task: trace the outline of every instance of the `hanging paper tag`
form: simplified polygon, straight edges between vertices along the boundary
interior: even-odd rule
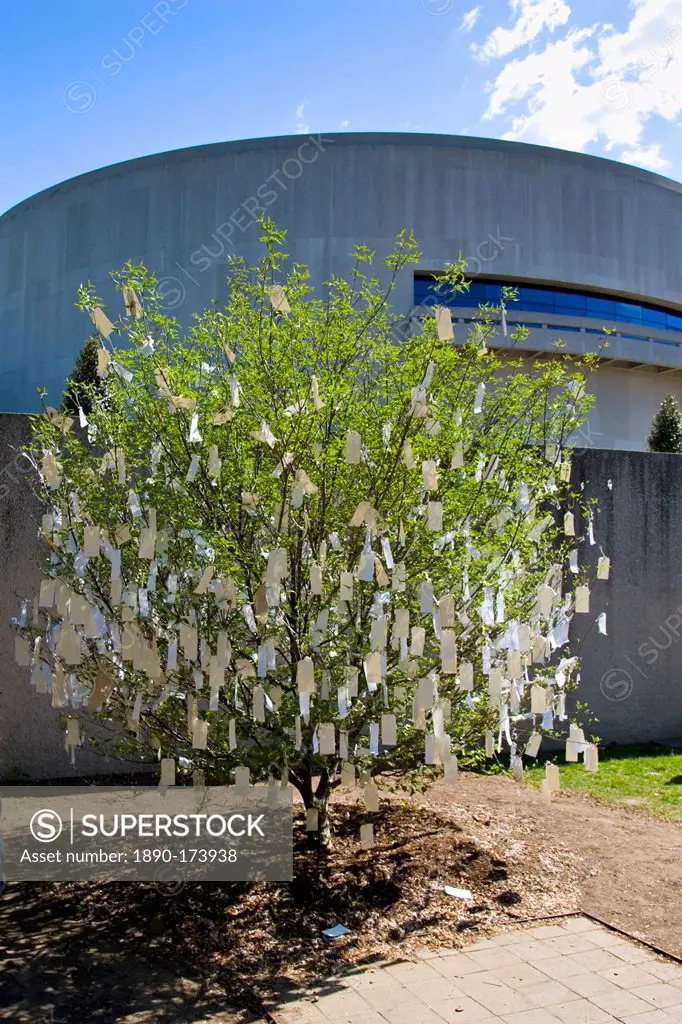
[[[161,770],[159,786],[175,786],[176,782],[176,766],[174,758],[162,758],[160,766]]]
[[[278,284],[270,286],[268,290],[271,303],[274,312],[280,313],[287,316],[292,310],[288,301],[284,287]]]
[[[368,850],[374,848],[374,835],[373,826],[371,823],[361,825],[360,832],[360,845],[363,850]]]
[[[597,574],[597,578],[605,580],[609,578],[610,566],[610,559],[606,556],[601,556],[598,561]]]
[[[439,307],[434,310],[439,341],[449,341],[454,339],[454,336],[451,310],[447,307]]]
[[[361,438],[359,433],[354,430],[348,430],[346,437],[346,463],[350,465],[356,465],[361,463]]]

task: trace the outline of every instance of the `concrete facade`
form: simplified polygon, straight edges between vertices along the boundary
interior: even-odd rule
[[[675,455],[597,450],[591,449],[574,457],[573,483],[598,499],[600,511],[595,524],[596,545],[580,551],[581,562],[596,561],[601,549],[612,558],[611,578],[594,585],[590,614],[574,617],[572,642],[582,659],[582,683],[575,695],[598,720],[592,731],[605,741],[626,743],[682,737],[682,674],[679,667],[682,656],[682,457]],[[14,658],[14,635],[9,618],[18,615],[22,598],[36,596],[40,582],[38,533],[40,510],[17,452],[29,438],[30,426],[27,416],[0,414],[0,742],[0,781],[23,774],[35,778],[58,778],[91,772],[107,774],[128,769],[128,764],[80,750],[74,770],[64,749],[58,711],[52,709],[50,696],[36,694],[30,686],[28,669],[17,667]],[[607,637],[599,634],[594,621],[602,610],[607,613]]]
[[[573,617],[571,641],[582,660],[582,683],[576,696],[598,720],[593,732],[607,740],[622,743],[682,738],[682,483],[682,457],[676,454],[592,450],[586,450],[573,461],[572,484],[599,503],[595,526],[596,545],[581,545],[580,563],[595,565],[601,550],[611,558],[612,569],[609,580],[596,582],[591,593],[590,614]],[[601,612],[607,612],[607,636],[599,634],[595,621]]]
[[[256,216],[263,210],[288,231],[287,252],[311,268],[314,285],[349,268],[352,246],[361,241],[385,255],[398,231],[412,228],[423,253],[419,271],[438,270],[461,251],[473,275],[566,286],[682,309],[682,186],[658,175],[607,160],[522,144],[452,136],[377,134],[284,137],[215,144],[141,158],[79,176],[26,200],[0,218],[0,410],[29,412],[37,407],[37,387],[48,387],[48,402],[57,404],[76,355],[90,329],[89,321],[74,308],[77,285],[91,279],[106,305],[115,302],[109,273],[127,260],[143,261],[162,279],[167,308],[187,324],[193,311],[224,295],[226,266],[231,254],[253,263],[261,254]],[[644,448],[651,415],[668,391],[682,396],[682,333],[611,324],[617,329],[598,375],[599,408],[594,423],[600,447]],[[528,351],[544,352],[555,337],[563,337],[570,352],[598,347],[599,341],[578,318],[526,317],[535,328]],[[394,308],[407,315],[413,308],[412,272],[404,272],[394,295]]]
[[[64,731],[59,722],[59,711],[52,709],[50,696],[36,694],[30,685],[29,670],[16,665],[14,646],[15,635],[10,619],[19,615],[22,599],[35,597],[40,586],[42,553],[38,532],[42,511],[29,483],[29,465],[19,452],[31,437],[30,421],[26,415],[0,415],[0,742],[0,780],[9,781],[23,778],[46,779],[88,774],[110,774],[131,770],[129,763],[83,749],[79,750],[76,768],[72,767],[64,746]]]

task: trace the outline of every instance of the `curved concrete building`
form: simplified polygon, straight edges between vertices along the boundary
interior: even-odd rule
[[[48,387],[48,401],[57,404],[74,359],[89,331],[89,323],[74,307],[77,285],[90,279],[107,305],[115,301],[109,273],[129,259],[145,262],[162,280],[167,307],[186,323],[193,311],[224,294],[226,264],[233,253],[253,262],[261,254],[256,219],[263,210],[288,231],[287,252],[311,267],[314,284],[348,269],[352,247],[359,241],[385,254],[400,229],[413,229],[424,256],[418,269],[403,273],[394,299],[397,310],[413,316],[433,297],[429,276],[460,252],[467,257],[473,281],[469,297],[452,311],[464,328],[480,301],[494,301],[502,284],[518,284],[520,300],[511,319],[534,328],[523,348],[533,359],[550,350],[558,337],[574,352],[600,349],[603,325],[615,329],[594,382],[598,403],[585,430],[585,446],[643,449],[651,419],[665,393],[682,394],[682,186],[663,177],[608,160],[523,144],[437,135],[369,134],[282,137],[216,144],[145,157],[81,175],[26,200],[0,218],[0,411],[33,411],[38,405],[37,388]]]

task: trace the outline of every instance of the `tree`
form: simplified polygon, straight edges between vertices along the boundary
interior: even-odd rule
[[[126,724],[125,748],[177,759],[178,771],[202,771],[209,782],[230,782],[236,765],[248,765],[253,781],[287,777],[304,798],[310,830],[329,840],[329,793],[361,774],[370,807],[376,773],[417,781],[441,768],[454,781],[459,753],[493,749],[493,730],[507,739],[516,774],[529,732],[540,733],[543,701],[564,719],[564,691],[578,671],[575,657],[550,667],[552,653],[564,647],[574,602],[562,592],[562,563],[575,541],[555,512],[569,495],[567,439],[590,405],[582,381],[591,359],[575,363],[563,354],[525,371],[521,360],[505,365],[487,346],[496,310],[486,308],[468,338],[455,345],[449,309],[439,308],[415,332],[399,330],[388,301],[398,272],[419,258],[413,238],[403,233],[385,261],[389,283],[383,287],[368,271],[374,254],[360,245],[351,279],[333,278],[324,297],[313,297],[305,267],[285,269],[284,233],[264,221],[264,259],[254,268],[233,264],[227,306],[204,311],[181,344],[177,323],[162,312],[154,279],[142,265],[113,276],[125,296],[127,314],[111,324],[90,287],[79,293],[102,338],[97,363],[103,387],[88,416],[88,433],[72,431],[70,419],[50,409],[35,419],[31,452],[48,509],[41,532],[52,552],[37,623],[19,625],[23,640],[30,639],[33,681],[47,680],[55,706],[66,707],[75,692],[101,720]],[[442,275],[447,288],[466,288],[461,259]],[[79,745],[82,734],[71,715],[66,744]],[[519,327],[510,344],[528,333]]]
[[[76,415],[80,415],[80,408],[87,415],[91,411],[93,403],[97,398],[102,389],[102,382],[97,372],[98,352],[100,345],[98,335],[93,333],[85,342],[76,359],[71,376],[66,385],[61,407],[62,411]]]
[[[672,393],[665,397],[653,419],[648,439],[649,450],[659,452],[682,452],[682,415],[677,400]]]

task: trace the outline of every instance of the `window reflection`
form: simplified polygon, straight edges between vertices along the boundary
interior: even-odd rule
[[[682,315],[669,312],[663,309],[613,298],[552,287],[518,285],[518,301],[509,304],[510,314],[514,310],[610,320],[669,330],[682,331]],[[475,307],[485,304],[499,305],[503,283],[472,281],[467,292],[457,292],[428,278],[414,278],[414,305],[439,303],[454,307]]]

